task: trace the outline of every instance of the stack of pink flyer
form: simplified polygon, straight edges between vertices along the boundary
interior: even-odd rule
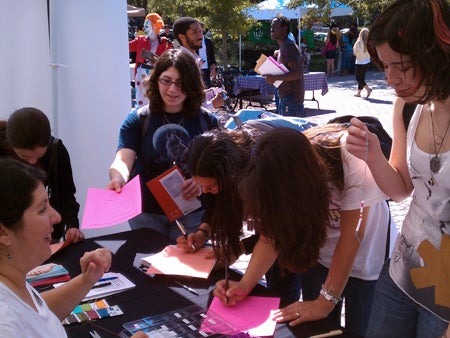
[[[254,69],[258,74],[263,75],[279,75],[284,74],[289,72],[289,70],[284,65],[279,63],[272,57],[267,57],[267,56],[263,54],[262,53],[260,57],[257,61],[256,65]],[[278,88],[280,84],[281,86],[282,81],[278,80],[280,81],[275,81],[274,86]]]

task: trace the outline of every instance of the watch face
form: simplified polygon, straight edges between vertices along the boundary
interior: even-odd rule
[[[323,289],[322,290],[321,288],[320,293],[326,300],[331,302],[335,304],[338,304],[341,299],[332,295]]]

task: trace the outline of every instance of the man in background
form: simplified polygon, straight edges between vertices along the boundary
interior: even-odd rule
[[[180,49],[191,55],[195,59],[198,66],[201,67],[203,63],[203,61],[197,52],[202,46],[203,38],[203,31],[199,22],[197,19],[190,17],[179,17],[174,23],[173,28],[174,36],[180,44]]]
[[[203,30],[201,24],[197,19],[190,17],[180,17],[174,22],[173,29],[175,39],[180,43],[180,49],[184,51],[193,57],[200,69],[201,69],[205,61],[199,56],[198,51],[202,48],[203,40]],[[209,110],[213,110],[222,106],[224,102],[224,100],[222,92],[212,92],[212,98],[208,98],[208,91],[206,91],[207,101],[204,102],[203,106]]]
[[[199,49],[198,53],[201,58],[203,62],[201,69],[202,74],[204,83],[206,88],[211,88],[211,79],[214,79],[216,76],[216,70],[217,64],[215,59],[215,55],[214,48],[212,41],[209,37],[206,36],[205,31],[203,35],[202,47]],[[205,26],[201,23],[202,30]]]
[[[290,30],[290,23],[288,18],[284,16],[278,16],[272,20],[271,27],[271,38],[277,41],[280,48],[277,59],[278,63],[282,64],[287,67],[289,72],[279,75],[264,74],[267,83],[272,84],[278,80],[283,81],[277,90],[279,101],[277,107],[277,111],[279,115],[304,117],[304,86],[303,71],[300,52],[297,45],[291,40],[288,37]]]

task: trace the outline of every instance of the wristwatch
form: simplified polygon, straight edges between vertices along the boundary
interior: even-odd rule
[[[322,295],[326,300],[331,302],[336,305],[337,304],[343,299],[339,297],[337,297],[332,294],[327,290],[325,290],[323,284],[322,287],[320,291],[320,295]]]

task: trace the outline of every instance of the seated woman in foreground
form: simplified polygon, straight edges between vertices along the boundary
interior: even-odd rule
[[[50,258],[51,254],[50,245],[53,226],[61,220],[61,216],[50,206],[47,193],[44,186],[45,175],[42,171],[13,159],[0,158],[0,227],[0,337],[47,337],[58,338],[67,336],[61,321],[74,309],[94,285],[111,266],[111,253],[106,249],[98,249],[84,254],[80,261],[82,273],[59,287],[39,294],[26,280],[26,273]],[[145,333],[138,333],[133,338],[141,338],[146,337]]]

